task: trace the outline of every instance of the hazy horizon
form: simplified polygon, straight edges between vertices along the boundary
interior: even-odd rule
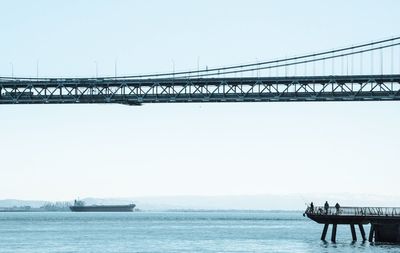
[[[140,196],[120,198],[116,197],[111,198],[103,197],[87,197],[83,196],[79,198],[89,205],[96,204],[122,204],[135,203],[137,208],[141,210],[155,211],[170,210],[267,210],[293,210],[304,211],[306,207],[311,201],[316,205],[322,206],[326,200],[332,205],[339,202],[341,206],[364,206],[389,207],[400,206],[400,197],[395,195],[363,194],[334,193],[324,194],[308,193],[310,194],[265,194],[251,195],[207,196],[179,195],[181,196]],[[37,199],[33,200],[11,199],[0,199],[0,207],[8,207],[29,205],[33,207],[39,207],[45,203],[50,202],[71,202],[72,204],[73,199],[61,199],[55,200]]]

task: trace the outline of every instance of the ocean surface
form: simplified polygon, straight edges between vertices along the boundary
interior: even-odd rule
[[[244,252],[288,252],[292,253],[301,252],[400,252],[400,246],[387,244],[371,245],[367,242],[360,242],[352,243],[350,230],[348,226],[338,226],[337,244],[320,242],[322,226],[303,217],[301,212],[226,211],[216,212],[203,212],[144,212],[122,213],[83,213],[61,212],[13,213],[0,213],[0,252],[16,253],[21,252],[35,252],[39,253],[58,252],[106,253],[111,252]],[[364,227],[368,234],[369,226]],[[329,229],[327,238],[331,238]]]

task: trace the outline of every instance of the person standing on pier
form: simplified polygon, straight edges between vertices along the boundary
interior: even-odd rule
[[[312,201],[310,204],[310,213],[314,213],[314,205]]]
[[[340,210],[340,206],[337,202],[335,206],[336,210],[336,215],[338,215]]]
[[[325,213],[326,214],[328,214],[329,206],[328,202],[326,201],[324,205]]]

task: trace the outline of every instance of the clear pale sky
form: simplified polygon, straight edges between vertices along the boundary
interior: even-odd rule
[[[333,103],[186,104],[160,104],[131,107],[118,105],[21,105],[0,107],[0,198],[44,199],[55,200],[82,197],[128,197],[158,195],[222,195],[324,193],[398,194],[399,161],[400,102]],[[220,66],[324,50],[398,35],[400,1],[210,1],[111,1],[1,1],[0,6],[0,76],[9,76],[13,65],[15,76],[36,76],[36,63],[39,62],[39,76],[94,76],[97,61],[99,75],[114,75],[114,64],[116,60],[119,75],[165,71],[170,71],[174,62],[176,70],[196,68],[198,58],[201,66]]]

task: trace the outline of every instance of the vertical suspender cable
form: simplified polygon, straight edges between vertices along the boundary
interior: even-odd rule
[[[373,45],[371,45],[371,74],[372,76],[374,72],[374,51],[372,49],[373,49]]]
[[[381,49],[380,52],[380,59],[381,65],[380,63],[381,71],[381,75],[383,75],[383,49]]]
[[[394,63],[394,51],[393,42],[392,40],[391,55],[391,74],[394,74],[394,65],[393,67]]]
[[[351,73],[353,76],[354,72],[354,59],[353,48],[351,51]]]

